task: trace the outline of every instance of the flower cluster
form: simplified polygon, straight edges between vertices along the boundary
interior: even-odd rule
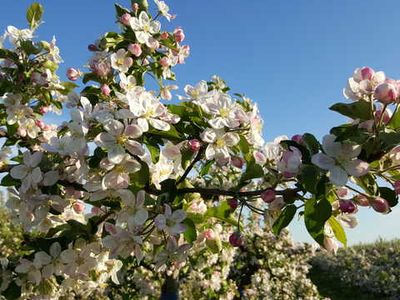
[[[400,248],[399,241],[383,242],[385,241],[379,241],[374,244],[360,245],[355,246],[345,249],[340,249],[336,256],[328,255],[316,255],[311,261],[313,268],[317,269],[321,276],[327,276],[333,280],[337,280],[350,288],[354,288],[359,289],[377,298],[389,297],[396,297],[399,293],[399,287],[397,284],[399,276],[399,258]],[[340,273],[340,278],[334,275]]]

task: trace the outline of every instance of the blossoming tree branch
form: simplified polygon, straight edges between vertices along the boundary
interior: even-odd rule
[[[183,29],[177,28],[172,32],[162,31],[160,19],[173,20],[168,7],[163,1],[155,0],[155,7],[150,9],[146,0],[133,0],[129,9],[116,5],[117,17],[122,31],[106,33],[88,48],[92,54],[86,72],[73,68],[67,70],[68,82],[61,82],[56,72],[62,60],[55,41],[36,41],[34,33],[41,22],[43,7],[35,2],[27,11],[28,28],[22,30],[9,25],[0,42],[0,134],[3,141],[0,158],[2,176],[1,185],[9,190],[8,204],[14,220],[22,225],[25,232],[24,257],[9,257],[0,259],[0,292],[8,299],[60,298],[64,295],[88,297],[93,289],[104,289],[109,281],[118,282],[120,268],[128,261],[166,274],[166,285],[178,277],[179,271],[193,247],[204,247],[218,254],[223,247],[246,247],[246,242],[241,233],[248,224],[248,214],[261,215],[274,233],[278,234],[296,217],[302,218],[308,231],[318,244],[333,252],[337,247],[337,241],[346,246],[346,235],[342,225],[353,227],[358,223],[355,218],[359,207],[371,207],[371,213],[388,214],[397,203],[400,190],[400,110],[400,83],[368,67],[358,68],[348,82],[343,95],[352,101],[334,104],[330,109],[349,118],[349,122],[331,129],[321,143],[311,134],[307,133],[290,138],[280,137],[266,144],[262,137],[262,120],[256,104],[241,94],[230,94],[230,89],[223,80],[215,76],[209,81],[201,81],[194,86],[186,85],[174,103],[171,91],[176,90],[174,67],[184,63],[190,52]],[[50,112],[70,112],[70,120],[58,126],[44,123],[43,117]],[[218,223],[230,231],[229,239],[222,239],[215,227]],[[150,80],[155,81],[159,89],[148,90],[145,83]],[[75,93],[77,79],[84,85],[79,94]]]

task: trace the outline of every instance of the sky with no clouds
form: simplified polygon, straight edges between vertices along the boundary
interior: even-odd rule
[[[331,127],[344,123],[345,119],[328,110],[329,105],[343,100],[342,91],[347,79],[356,67],[368,65],[377,70],[384,70],[389,77],[400,79],[400,20],[398,16],[400,2],[395,0],[349,1],[345,0],[329,1],[310,0],[292,1],[253,0],[249,1],[229,0],[171,0],[167,2],[178,17],[166,28],[183,27],[192,53],[186,64],[176,68],[178,83],[182,87],[188,83],[192,84],[216,74],[225,79],[234,92],[244,93],[259,103],[262,115],[265,121],[265,136],[268,141],[283,133],[289,136],[299,133],[310,132],[321,138]],[[86,49],[102,32],[116,30],[113,1],[87,0],[83,1],[73,0],[65,1],[41,0],[45,8],[44,23],[38,33],[42,39],[50,39],[55,34],[64,60],[61,70],[62,75],[69,66],[81,67],[85,64],[90,55]],[[400,208],[396,207],[389,216],[383,216],[361,207],[359,214],[360,225],[355,229],[347,231],[351,243],[373,241],[379,237],[388,238],[400,237]],[[25,28],[25,10],[32,1],[26,0],[1,0],[0,30],[10,24]],[[295,239],[301,241],[311,241],[301,221],[290,226]],[[121,0],[121,4],[128,4],[127,0]]]

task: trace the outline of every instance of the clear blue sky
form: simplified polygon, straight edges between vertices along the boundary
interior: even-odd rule
[[[178,16],[171,26],[183,26],[193,53],[186,64],[176,69],[179,84],[193,83],[217,74],[224,78],[235,92],[242,92],[259,103],[265,122],[265,135],[268,140],[282,134],[292,135],[297,133],[310,132],[320,137],[327,133],[329,129],[345,120],[327,109],[330,105],[343,100],[342,91],[347,79],[356,67],[368,65],[378,70],[383,70],[392,78],[400,78],[400,20],[399,16],[400,2],[395,0],[376,1],[348,0],[327,1],[313,0],[296,1],[284,0],[279,1],[263,0],[240,1],[236,0],[201,1],[195,0],[169,0],[168,4]],[[40,1],[45,7],[44,24],[39,31],[40,37],[48,39],[54,34],[57,38],[65,62],[62,68],[62,74],[68,66],[83,66],[90,54],[86,51],[87,45],[95,40],[102,32],[115,30],[113,1],[83,0],[56,1],[45,0]],[[359,213],[360,224],[357,229],[348,231],[350,242],[373,241],[379,236],[387,238],[400,237],[400,208],[396,208],[390,216],[382,216],[365,208]],[[25,10],[32,1],[24,0],[1,0],[3,9],[0,13],[0,28],[5,28],[9,23],[19,27],[25,26]],[[293,225],[293,234],[297,240],[309,240],[303,226]],[[129,1],[119,1],[127,5]]]

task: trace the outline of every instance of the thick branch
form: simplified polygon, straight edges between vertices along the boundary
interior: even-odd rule
[[[182,189],[178,189],[177,192],[178,194],[195,193],[199,193],[203,195],[211,196],[215,195],[216,196],[222,195],[223,196],[242,197],[246,197],[259,196],[268,189],[264,189],[251,191],[242,192],[238,191],[231,191],[218,189],[204,188],[184,188]],[[287,190],[277,191],[276,192],[277,195],[285,195],[297,193],[300,189],[285,189]]]

